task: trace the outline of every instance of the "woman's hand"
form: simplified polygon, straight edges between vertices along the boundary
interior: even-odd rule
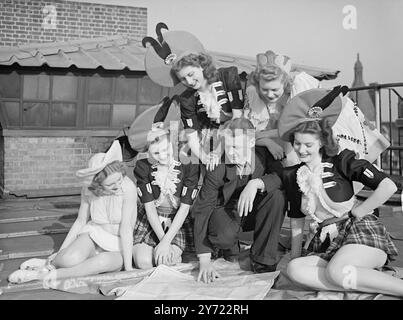
[[[202,281],[205,283],[210,283],[216,281],[214,280],[220,277],[220,276],[213,266],[212,262],[211,262],[210,258],[206,259],[200,259],[199,266],[199,272],[198,276],[197,281]]]
[[[354,207],[351,211],[351,215],[357,219],[357,221],[360,221],[363,217],[367,215],[368,213],[363,212],[360,208],[362,207],[358,206],[356,207]]]
[[[355,217],[358,221],[368,214],[372,213],[375,209],[380,207],[383,204],[397,191],[397,187],[395,183],[389,178],[384,178],[379,184],[372,194],[364,201],[355,207],[351,211],[351,215]]]
[[[162,240],[154,249],[155,262],[157,266],[161,264],[167,265],[171,265],[173,260],[173,257],[174,253],[171,247],[170,243],[167,242]]]

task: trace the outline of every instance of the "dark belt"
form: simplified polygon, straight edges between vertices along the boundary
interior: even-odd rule
[[[350,212],[348,213],[350,214],[340,217],[336,217],[327,219],[322,222],[317,225],[319,225],[319,229],[321,229],[326,226],[331,224],[340,222],[345,220],[351,217]]]

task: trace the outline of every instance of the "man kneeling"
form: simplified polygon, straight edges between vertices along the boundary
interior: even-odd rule
[[[203,184],[192,211],[194,219],[194,236],[196,252],[199,258],[200,266],[198,281],[211,282],[219,276],[211,263],[211,254],[217,249],[222,249],[225,260],[236,261],[240,250],[238,238],[241,231],[254,231],[254,240],[250,250],[251,266],[253,271],[257,273],[275,271],[278,260],[277,248],[280,230],[284,219],[284,198],[283,193],[280,189],[281,181],[276,172],[281,176],[282,166],[279,160],[274,160],[273,156],[264,148],[255,146],[254,128],[251,122],[243,117],[229,121],[225,126],[222,135],[225,139],[225,163],[221,163],[212,171],[206,171]]]

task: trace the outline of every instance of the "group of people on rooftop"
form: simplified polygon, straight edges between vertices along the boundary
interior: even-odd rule
[[[161,264],[170,266],[182,262],[183,252],[195,252],[199,263],[198,280],[208,284],[220,277],[212,261],[220,256],[228,261],[237,262],[242,248],[239,237],[243,231],[253,231],[253,242],[249,250],[250,270],[256,273],[274,272],[279,261],[278,245],[285,214],[291,221],[291,259],[285,271],[293,281],[316,290],[355,291],[403,296],[403,281],[379,270],[399,253],[378,216],[377,209],[397,191],[395,183],[372,163],[387,146],[387,141],[365,118],[361,111],[347,96],[348,88],[342,85],[331,89],[321,88],[319,81],[306,73],[294,71],[289,57],[269,51],[257,55],[255,70],[249,75],[247,88],[243,88],[237,66],[218,68],[197,38],[185,31],[160,31],[167,26],[161,23],[157,25],[157,40],[148,36],[142,40],[146,48],[145,64],[147,73],[154,82],[167,87],[182,83],[187,88],[182,94],[162,99],[147,137],[142,158],[136,161],[133,181],[125,173],[122,155],[122,145],[116,139],[105,153],[97,153],[90,158],[88,167],[77,172],[83,183],[80,207],[77,218],[58,252],[44,260],[31,258],[9,277],[9,281],[15,283],[44,279],[52,274],[56,278],[76,277],[114,271],[152,268]],[[183,138],[180,142],[164,121],[172,105],[179,106]],[[358,201],[355,195],[363,184],[374,191],[365,201]],[[345,281],[349,270],[354,270],[355,281]],[[309,234],[304,234],[306,220],[310,225]]]

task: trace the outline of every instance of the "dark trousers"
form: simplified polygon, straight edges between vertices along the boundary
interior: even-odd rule
[[[251,248],[250,257],[257,262],[268,265],[272,265],[278,262],[278,244],[281,227],[284,221],[285,209],[285,203],[283,191],[277,189],[269,193],[257,194],[254,201],[253,210],[246,217],[240,218],[237,211],[237,201],[230,201],[225,207],[216,207],[210,218],[208,228],[208,239],[214,246],[220,249],[230,249],[237,248],[238,239],[240,231],[254,231],[254,240]]]

